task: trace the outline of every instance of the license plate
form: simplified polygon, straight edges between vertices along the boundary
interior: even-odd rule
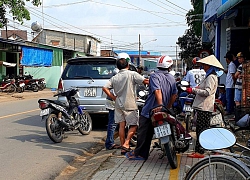
[[[43,116],[49,114],[49,109],[43,109],[45,110],[41,110],[40,115],[41,116]]]
[[[164,124],[166,125],[159,126],[154,128],[154,130],[156,138],[159,138],[170,135],[171,133],[171,129],[169,124]]]
[[[84,91],[84,96],[87,97],[95,97],[96,95],[96,88],[85,88]]]
[[[193,110],[191,106],[192,105],[188,105],[184,104],[183,110],[186,111],[192,112]]]

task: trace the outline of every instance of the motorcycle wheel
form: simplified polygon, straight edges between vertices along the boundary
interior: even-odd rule
[[[8,88],[7,86],[7,92],[10,93],[15,93],[16,91],[16,87],[15,86],[11,84]]]
[[[16,90],[18,93],[22,93],[23,92],[22,87],[17,87]]]
[[[33,92],[38,92],[39,88],[38,85],[34,85],[32,86]]]
[[[46,120],[46,130],[49,137],[53,142],[58,143],[62,142],[63,138],[63,130],[61,126],[60,127],[59,122],[57,118],[56,114],[50,114]]]
[[[77,128],[79,132],[83,135],[87,135],[90,134],[90,133],[92,129],[92,121],[91,117],[88,112],[85,112],[79,116],[80,120],[79,118],[79,123],[80,123],[78,128]]]
[[[172,169],[176,169],[177,167],[177,158],[176,151],[173,140],[172,136],[169,136],[169,142],[165,144],[164,145],[166,155],[170,165]]]
[[[39,86],[39,90],[41,90],[41,91],[45,89],[45,85],[42,83],[40,83]]]

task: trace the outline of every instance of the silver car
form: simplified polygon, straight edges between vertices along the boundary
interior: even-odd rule
[[[116,58],[112,57],[76,57],[78,58],[69,59],[65,68],[59,81],[58,87],[58,91],[63,91],[75,87],[79,88],[79,92],[75,96],[79,101],[80,105],[84,106],[89,113],[108,113],[105,107],[106,98],[106,94],[102,90],[102,88],[107,82],[114,74],[114,70],[116,67]],[[130,69],[135,71],[137,70],[133,64],[130,64]],[[63,97],[59,97],[58,100],[63,101],[61,102],[66,102]]]

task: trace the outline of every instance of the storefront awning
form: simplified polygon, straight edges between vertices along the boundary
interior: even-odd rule
[[[234,7],[238,4],[244,0],[228,0],[228,1],[219,7],[217,13],[217,17],[220,17],[221,16]]]

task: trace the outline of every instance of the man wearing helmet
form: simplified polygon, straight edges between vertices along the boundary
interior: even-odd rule
[[[204,78],[206,74],[204,70],[205,69],[200,69],[200,67],[198,63],[197,62],[201,59],[198,57],[194,57],[192,61],[193,66],[192,69],[187,72],[185,79],[185,81],[189,82],[191,88],[193,88],[197,87]],[[183,109],[185,101],[185,99],[181,98],[180,99],[180,101],[182,109]],[[180,93],[179,97],[185,97],[188,95],[186,92],[181,92],[183,93]],[[184,111],[179,114],[180,119],[181,118],[185,116],[185,115]]]
[[[152,122],[150,118],[149,113],[151,109],[158,106],[160,108],[155,108],[154,111],[157,112],[164,106],[170,109],[177,96],[177,91],[176,82],[174,76],[169,73],[169,71],[173,63],[172,57],[166,56],[161,56],[157,62],[157,66],[158,70],[154,73],[150,75],[149,84],[149,94],[141,113],[139,120],[139,125],[137,137],[137,145],[134,151],[126,153],[126,157],[130,160],[147,160],[149,155],[150,146],[154,131],[152,124]]]
[[[125,53],[119,53],[117,60],[117,67],[119,70],[118,74],[112,77],[107,84],[103,87],[103,91],[111,98],[115,101],[115,122],[119,124],[119,132],[121,147],[122,149],[121,154],[125,154],[126,152],[130,150],[129,144],[130,140],[136,132],[138,123],[138,114],[137,112],[138,108],[136,102],[136,84],[148,84],[149,81],[135,71],[129,71],[129,65],[130,57]],[[129,129],[126,140],[125,137],[125,127],[129,125]],[[114,89],[114,94],[110,93],[110,89]]]

